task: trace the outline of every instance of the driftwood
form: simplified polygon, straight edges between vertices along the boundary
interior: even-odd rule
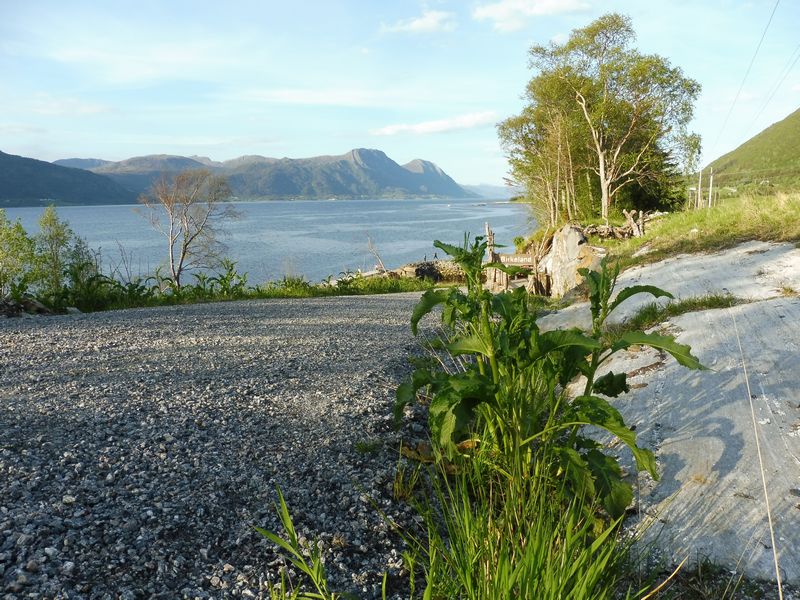
[[[585,236],[595,235],[604,239],[624,239],[634,237],[642,237],[645,232],[645,224],[657,215],[651,215],[647,214],[643,211],[632,210],[630,211],[623,209],[623,214],[626,218],[626,222],[624,226],[598,225],[590,225],[584,228],[583,232]]]

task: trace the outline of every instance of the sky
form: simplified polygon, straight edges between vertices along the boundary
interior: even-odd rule
[[[534,74],[527,63],[531,45],[565,41],[570,32],[611,11],[631,16],[641,52],[661,54],[702,85],[691,128],[703,137],[703,163],[709,162],[800,107],[800,62],[792,62],[800,53],[800,0],[780,0],[746,81],[742,83],[776,0],[631,1],[599,0],[299,0],[164,1],[0,0],[0,151],[46,160],[77,157],[116,160],[148,154],[202,155],[221,161],[247,154],[292,158],[343,154],[353,148],[378,148],[401,164],[417,158],[432,160],[461,184],[501,184],[509,169],[496,134],[496,123],[522,110],[524,86]]]

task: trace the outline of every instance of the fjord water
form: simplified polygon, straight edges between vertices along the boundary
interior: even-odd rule
[[[238,271],[247,273],[250,284],[279,279],[287,274],[301,276],[314,282],[346,271],[373,270],[376,261],[367,248],[370,237],[388,269],[434,256],[433,240],[462,245],[464,233],[483,234],[485,222],[489,222],[496,235],[496,243],[512,246],[512,239],[534,229],[526,205],[500,201],[476,199],[407,199],[402,200],[333,200],[242,202],[233,204],[240,213],[240,219],[225,224],[226,235],[222,238],[227,247],[226,255],[237,262]],[[120,247],[128,258],[131,275],[149,275],[165,261],[166,240],[154,230],[134,205],[57,207],[58,215],[68,222],[75,233],[86,240],[91,248],[101,251],[105,269],[119,267],[122,259]],[[6,215],[13,220],[19,217],[27,232],[34,233],[43,208],[9,208]]]

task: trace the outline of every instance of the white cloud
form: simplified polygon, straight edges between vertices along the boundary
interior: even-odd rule
[[[381,24],[381,31],[386,32],[403,32],[418,33],[449,32],[456,29],[455,15],[449,12],[436,10],[431,10],[425,9],[420,17],[402,20],[390,25]]]
[[[797,83],[791,87],[791,90],[796,92],[800,92],[800,83]]]
[[[497,117],[494,111],[485,111],[476,113],[471,113],[444,119],[428,121],[414,124],[394,124],[370,131],[371,135],[382,136],[388,136],[406,133],[421,135],[446,132],[473,128],[488,125],[494,123]]]
[[[544,16],[564,13],[577,12],[589,9],[591,5],[582,0],[502,0],[491,3],[478,5],[473,11],[472,15],[475,20],[491,20],[495,30],[506,32],[518,30],[526,26],[528,19],[538,16]]]

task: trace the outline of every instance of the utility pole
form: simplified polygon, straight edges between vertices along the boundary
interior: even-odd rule
[[[698,183],[696,197],[695,205],[695,209],[699,209],[701,205],[702,194],[701,189],[702,191],[702,168],[699,171]]]
[[[713,196],[713,167],[710,167],[709,191],[708,198],[708,208],[711,208],[712,204]]]

